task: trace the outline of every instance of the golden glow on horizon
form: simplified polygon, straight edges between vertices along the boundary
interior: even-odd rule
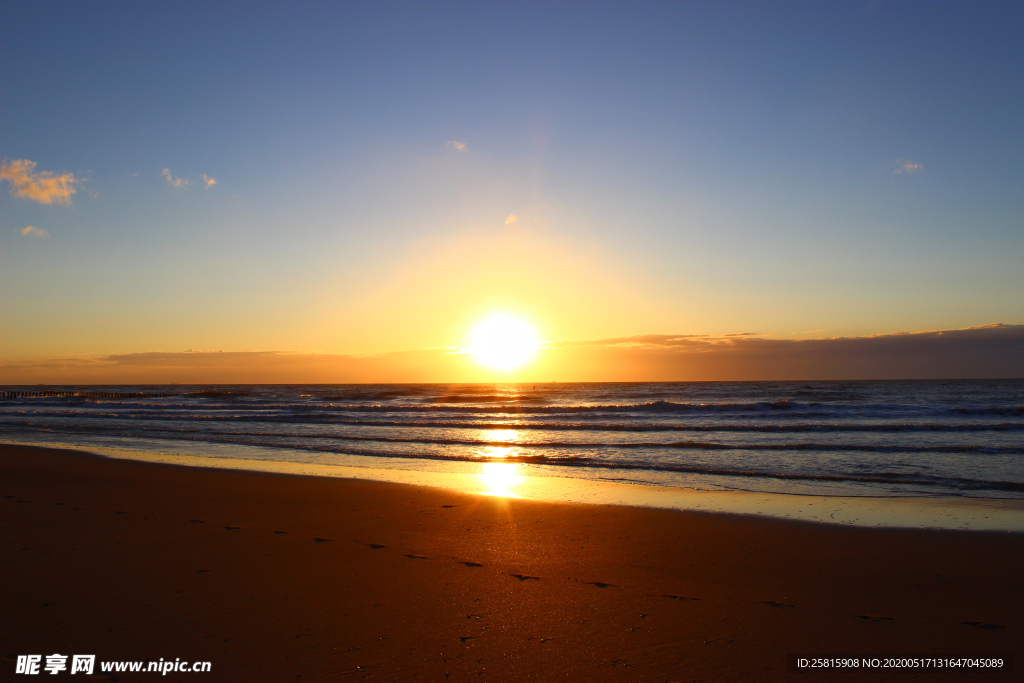
[[[482,464],[480,478],[486,489],[482,492],[487,495],[510,497],[516,497],[509,489],[521,483],[524,477],[518,473],[522,465],[515,463],[490,462]]]
[[[494,313],[479,323],[475,328],[471,338],[470,351],[479,363],[490,368],[503,371],[510,371],[523,365],[533,358],[539,344],[533,327],[525,320],[503,313]]]

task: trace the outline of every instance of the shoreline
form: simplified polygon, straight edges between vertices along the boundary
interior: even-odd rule
[[[379,468],[179,454],[146,449],[79,447],[43,442],[13,444],[6,444],[89,452],[104,457],[181,466],[353,479],[431,487],[463,493],[525,499],[541,502],[592,504],[758,516],[845,526],[978,531],[1024,532],[1024,500],[1003,498],[904,496],[863,497],[689,489],[554,476],[535,476],[521,473],[525,468],[499,463],[480,463],[478,473]]]
[[[542,502],[383,482],[182,466],[101,457],[81,452],[1,445],[0,452],[0,512],[8,540],[1,548],[9,617],[0,628],[7,654],[95,653],[99,660],[174,659],[211,662],[217,681],[376,680],[598,681],[791,680],[789,653],[961,653],[1022,655],[1024,538],[1014,533],[861,528],[761,517],[633,507]],[[872,679],[908,681],[914,672],[872,672]],[[1007,672],[977,671],[968,680],[1008,680]],[[928,672],[929,679],[964,680],[964,671]],[[840,674],[802,673],[807,680],[853,680]]]

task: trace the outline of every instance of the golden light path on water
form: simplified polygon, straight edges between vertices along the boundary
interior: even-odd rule
[[[482,463],[479,477],[485,488],[482,494],[505,497],[519,497],[511,490],[516,486],[522,484],[526,479],[521,473],[522,467],[520,463],[500,461],[519,454],[520,449],[516,446],[488,446],[477,452],[481,457],[490,461]],[[498,442],[511,443],[518,441],[519,435],[515,430],[491,430],[486,433],[486,440],[490,442]]]

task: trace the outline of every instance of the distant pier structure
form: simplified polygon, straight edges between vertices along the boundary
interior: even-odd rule
[[[85,390],[17,390],[9,391],[5,390],[0,393],[0,399],[60,397],[89,397],[117,399],[122,398],[168,398],[177,395],[169,393],[127,392],[109,392]]]

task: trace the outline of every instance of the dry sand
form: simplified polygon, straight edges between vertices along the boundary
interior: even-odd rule
[[[103,458],[71,451],[0,445],[0,521],[3,531],[3,617],[0,627],[6,673],[13,673],[16,654],[96,654],[99,660],[175,659],[211,661],[212,673],[168,674],[169,678],[217,681],[375,680],[480,681],[1009,680],[1007,673],[954,671],[789,672],[787,653],[1011,653],[1019,660],[1024,643],[1024,534],[851,528],[748,516],[515,500],[388,483],[184,467]],[[152,680],[157,674],[120,674],[116,680]],[[83,680],[85,676],[44,675],[46,680]]]

